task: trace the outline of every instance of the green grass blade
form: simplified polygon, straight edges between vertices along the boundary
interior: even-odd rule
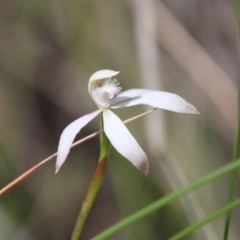
[[[231,210],[240,205],[240,199],[237,200],[232,202],[215,212],[208,216],[202,220],[186,228],[180,232],[168,239],[171,240],[177,240],[182,239],[191,233],[205,225],[210,222],[222,215],[230,210]]]
[[[235,12],[237,22],[238,42],[238,113],[237,130],[235,138],[233,160],[234,161],[239,158],[240,154],[240,109],[239,111],[240,105],[240,59],[239,61],[240,55],[240,6],[238,0],[233,0],[233,4]],[[228,201],[228,203],[232,202],[234,199],[237,183],[237,176],[238,170],[234,170],[236,171],[233,171],[230,183]],[[228,239],[228,235],[231,219],[232,213],[232,209],[231,209],[227,212],[226,216],[223,239],[226,240]]]
[[[91,239],[94,240],[102,240],[107,239],[124,228],[145,217],[157,211],[161,208],[187,193],[196,189],[222,176],[230,172],[239,167],[240,167],[240,160],[237,160],[218,169],[205,176],[182,188],[169,194],[153,203],[135,213],[124,219],[120,221],[111,227],[96,236]]]

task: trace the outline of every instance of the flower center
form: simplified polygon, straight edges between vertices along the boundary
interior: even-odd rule
[[[107,93],[109,99],[113,99],[115,97],[119,94],[120,94],[122,88],[119,85],[118,87],[119,83],[118,84],[117,79],[107,78],[108,79],[103,79],[93,80],[91,83],[91,89],[92,91],[97,90],[99,90]]]

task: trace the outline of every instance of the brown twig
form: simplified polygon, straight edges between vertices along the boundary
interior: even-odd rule
[[[0,196],[2,195],[14,186],[27,177],[43,165],[51,160],[55,157],[57,156],[57,152],[56,152],[39,163],[15,179],[3,188],[0,191]],[[103,132],[104,131],[98,131],[94,133],[89,135],[86,137],[79,140],[72,144],[71,148],[72,148],[86,141],[99,135],[99,134]],[[126,124],[151,112],[157,109],[155,108],[131,118],[124,121],[122,122],[125,124]]]

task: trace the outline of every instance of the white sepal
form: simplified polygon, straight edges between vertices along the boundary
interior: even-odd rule
[[[118,108],[134,106],[136,105],[143,104],[151,106],[155,108],[159,108],[167,110],[181,113],[192,114],[199,114],[198,110],[191,104],[189,103],[181,97],[175,94],[167,92],[159,91],[151,91],[151,92],[144,94],[137,98],[134,98],[130,100],[114,105],[113,109],[114,108]]]
[[[56,167],[56,173],[57,173],[62,165],[65,161],[75,137],[80,130],[95,117],[101,112],[101,110],[97,110],[78,119],[68,125],[64,130],[61,135],[59,143],[57,156]]]
[[[149,165],[148,164],[148,159],[145,153],[123,123],[112,111],[107,109],[103,111],[104,131],[114,148],[122,155],[127,159],[137,168],[145,174],[149,173],[148,172]]]
[[[111,101],[111,108],[119,108],[117,107],[119,103],[122,103],[127,101],[130,100],[138,98],[147,93],[152,92],[152,90],[142,89],[129,89],[131,90],[127,90],[121,93],[117,96]]]

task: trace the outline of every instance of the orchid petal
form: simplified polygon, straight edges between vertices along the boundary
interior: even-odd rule
[[[98,107],[99,108],[109,108],[111,104],[111,99],[109,99],[109,96],[107,92],[101,89],[97,89],[93,91],[90,94],[90,95],[95,103]]]
[[[145,174],[149,173],[148,172],[148,159],[145,153],[123,123],[112,111],[107,109],[103,111],[104,129],[105,134],[106,134],[114,148],[122,155],[127,159],[136,167]]]
[[[129,100],[135,98],[139,97],[147,93],[152,92],[152,90],[142,89],[129,89],[131,90],[127,90],[121,93],[113,99],[112,98],[111,105],[113,109],[114,107],[114,106],[121,102],[121,103]]]
[[[89,81],[91,82],[92,80],[96,80],[110,78],[117,75],[118,73],[119,75],[119,71],[108,70],[104,69],[106,70],[100,70],[96,72],[91,76]]]
[[[112,108],[116,108],[127,107],[133,106],[141,104],[149,105],[155,108],[159,108],[176,112],[190,114],[199,114],[198,110],[191,104],[189,103],[181,97],[175,94],[166,92],[158,91],[153,91],[148,93],[147,93],[137,98],[132,99],[125,102],[120,103],[113,106]]]
[[[56,173],[58,172],[63,163],[64,163],[69,152],[73,141],[78,132],[88,123],[102,111],[103,110],[97,110],[78,119],[68,125],[64,130],[61,135],[59,143],[58,150],[56,165]]]

